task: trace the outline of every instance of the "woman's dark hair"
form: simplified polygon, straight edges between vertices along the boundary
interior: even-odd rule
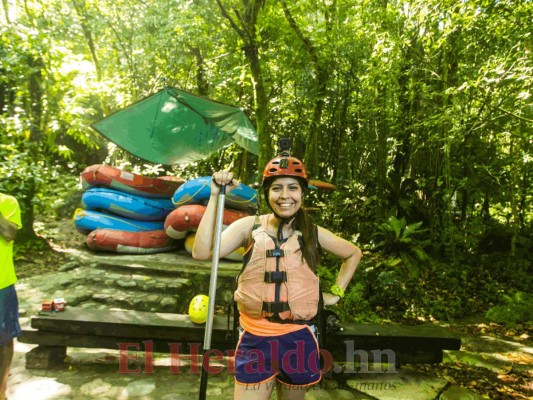
[[[302,199],[302,205],[295,215],[295,218],[292,224],[293,229],[298,230],[302,233],[302,257],[311,269],[315,274],[320,262],[320,246],[318,240],[318,230],[316,225],[312,219],[304,209]],[[263,184],[264,197],[267,202],[268,207],[271,208],[269,201],[268,193],[271,185],[274,180],[280,177],[272,177],[265,180]],[[308,186],[306,181],[302,178],[296,177],[304,195]]]
[[[310,267],[312,271],[316,273],[316,271],[320,262],[320,246],[318,240],[318,230],[315,223],[303,208],[303,205],[296,214],[293,228],[301,231],[302,233],[303,244],[302,249],[302,256]]]

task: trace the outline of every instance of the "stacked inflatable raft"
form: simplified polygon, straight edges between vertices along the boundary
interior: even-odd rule
[[[74,216],[74,224],[79,231],[87,235],[87,246],[94,251],[108,251],[120,253],[141,254],[155,253],[173,250],[177,247],[176,241],[165,233],[164,226],[165,217],[174,209],[171,199],[176,190],[183,184],[184,180],[172,177],[154,178],[131,173],[113,167],[102,165],[93,165],[83,171],[80,178],[82,186],[85,190],[82,199],[82,209],[77,210]]]
[[[195,232],[206,209],[206,205],[209,199],[211,193],[210,188],[212,178],[209,176],[204,176],[186,182],[177,189],[172,198],[172,202],[176,209],[166,216],[164,227],[166,234],[175,239],[180,239],[185,238],[185,249],[191,254],[194,243]],[[241,184],[225,196],[225,207],[223,219],[223,226],[227,226],[239,219],[254,213],[258,205],[257,191],[245,185]],[[237,261],[242,260],[243,249],[238,249],[237,251],[225,257]]]
[[[210,196],[211,177],[206,176],[186,181],[178,178],[168,177],[151,178],[135,174],[105,165],[93,165],[83,171],[80,178],[84,192],[82,198],[82,209],[78,209],[74,216],[74,224],[79,231],[87,235],[86,243],[91,250],[133,254],[146,254],[176,250],[182,239],[186,251],[192,253],[196,231],[204,213]],[[242,184],[225,196],[224,227],[246,216],[256,212],[258,204],[257,191]],[[241,261],[245,249],[241,248],[224,258]]]

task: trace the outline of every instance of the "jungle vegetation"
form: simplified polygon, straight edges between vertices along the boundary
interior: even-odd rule
[[[451,319],[488,310],[494,320],[511,323],[531,320],[533,239],[532,179],[533,111],[531,98],[533,70],[532,39],[533,2],[500,0],[451,1],[447,0],[297,0],[3,0],[0,18],[0,190],[16,195],[23,208],[24,229],[16,245],[35,243],[34,221],[43,218],[69,218],[79,196],[78,175],[88,164],[106,163],[149,175],[172,173],[187,178],[208,174],[221,167],[232,168],[245,183],[257,182],[259,169],[274,155],[278,137],[291,137],[294,155],[304,160],[314,178],[337,184],[336,192],[312,192],[308,203],[317,222],[359,244],[367,254],[339,312],[349,318],[372,320],[380,318]],[[196,164],[176,166],[151,165],[119,150],[90,128],[90,124],[168,85],[243,108],[259,132],[260,152],[258,158],[233,146]],[[330,281],[337,265],[325,256],[320,275]]]

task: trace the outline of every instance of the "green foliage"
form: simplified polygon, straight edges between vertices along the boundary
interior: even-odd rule
[[[38,238],[34,239],[23,242],[16,241],[13,249],[14,253],[13,255],[15,262],[21,259],[26,259],[29,254],[33,254],[41,252],[50,248],[47,242]]]
[[[373,307],[366,297],[366,289],[363,283],[355,283],[349,287],[343,300],[338,304],[339,315],[343,320],[349,322],[351,321],[359,323],[377,323],[380,319],[377,314],[373,311]]]
[[[393,270],[400,274],[400,278],[415,279],[420,275],[420,272],[429,261],[429,257],[423,247],[424,242],[416,238],[425,232],[421,228],[422,222],[407,224],[405,218],[398,218],[391,216],[387,221],[377,226],[374,236],[378,242],[374,245],[374,250],[381,250],[391,257],[387,262],[382,263],[378,277],[382,276],[387,281],[393,278],[389,277]]]
[[[531,293],[518,291],[511,295],[504,294],[504,304],[492,307],[486,313],[486,317],[491,321],[511,325],[533,321],[533,294]]]
[[[368,194],[364,192],[362,185],[355,182],[351,182],[339,187],[332,193],[325,193],[318,190],[316,194],[310,190],[306,196],[306,204],[321,208],[319,212],[312,215],[316,223],[327,227],[331,230],[340,234],[349,240],[364,245],[370,243],[373,234],[375,230],[375,211],[378,206],[379,200],[376,196],[368,197]]]
[[[415,241],[413,237],[424,232],[420,228],[423,222],[418,222],[411,224],[407,224],[405,218],[403,217],[399,219],[393,216],[392,216],[385,222],[378,225],[374,236],[378,241],[375,246],[376,249],[382,249],[388,253],[398,254],[404,251],[408,251],[413,250],[417,255],[420,254],[422,261],[428,258],[419,246],[415,246]]]
[[[378,317],[372,309],[372,306],[366,298],[366,290],[363,282],[354,282],[350,284],[345,293],[345,297],[334,306],[329,308],[336,312],[343,321],[349,322],[349,321],[362,323],[363,322],[369,323],[378,321]],[[336,276],[336,267],[332,267],[320,266],[318,270],[318,274],[320,278],[322,290],[326,293],[335,282]]]
[[[98,2],[45,0],[40,2],[6,2],[0,20],[0,189],[17,195],[28,219],[69,215],[80,195],[75,182],[83,166],[104,161],[146,175],[174,174],[186,179],[210,174],[218,168],[231,168],[246,183],[258,183],[258,159],[233,146],[203,161],[180,166],[150,165],[119,150],[108,150],[107,143],[90,128],[91,123],[163,87],[169,85],[243,107],[261,132],[261,161],[270,154],[269,146],[279,135],[293,138],[294,154],[313,166],[313,177],[337,184],[336,192],[313,191],[305,204],[321,210],[312,215],[318,223],[358,244],[368,253],[347,295],[343,311],[348,317],[351,307],[361,315],[395,315],[422,318],[454,318],[497,298],[499,291],[514,287],[524,291],[530,283],[533,221],[531,167],[533,109],[531,105],[533,62],[530,54],[532,2],[487,1],[449,2],[416,0],[407,3],[340,0],[333,2],[283,2],[190,1],[178,2],[169,0],[140,2],[103,0]],[[252,4],[262,5],[252,21],[242,26]],[[225,6],[232,21],[223,14],[218,4]],[[333,275],[337,264],[327,260]]]
[[[0,174],[3,178],[0,182],[0,190],[14,195],[20,202],[23,214],[28,211],[24,207],[33,207],[38,214],[49,217],[58,217],[57,210],[60,205],[68,199],[70,194],[77,190],[79,182],[79,175],[71,175],[80,169],[75,162],[69,162],[65,165],[52,162],[34,155],[40,153],[36,151],[36,144],[24,142],[17,148],[9,146],[0,147]]]
[[[48,169],[46,177],[45,184],[37,197],[40,199],[39,204],[36,210],[41,219],[46,218],[71,218],[74,213],[75,209],[80,207],[82,191],[80,185],[79,178],[79,174],[73,175],[67,172],[64,168],[52,168]],[[81,168],[74,163],[70,163],[67,167],[71,171],[81,171]]]

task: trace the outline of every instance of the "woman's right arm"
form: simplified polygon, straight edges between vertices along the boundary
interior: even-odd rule
[[[239,184],[233,177],[232,173],[225,171],[219,171],[213,174],[213,180],[211,186],[211,195],[206,210],[198,227],[192,251],[192,258],[206,261],[212,257],[212,251],[214,240],[214,236],[217,206],[219,195],[221,185],[226,185],[226,194]],[[224,257],[242,246],[251,233],[254,217],[250,216],[237,220],[224,230],[222,234],[220,246],[220,257]]]

